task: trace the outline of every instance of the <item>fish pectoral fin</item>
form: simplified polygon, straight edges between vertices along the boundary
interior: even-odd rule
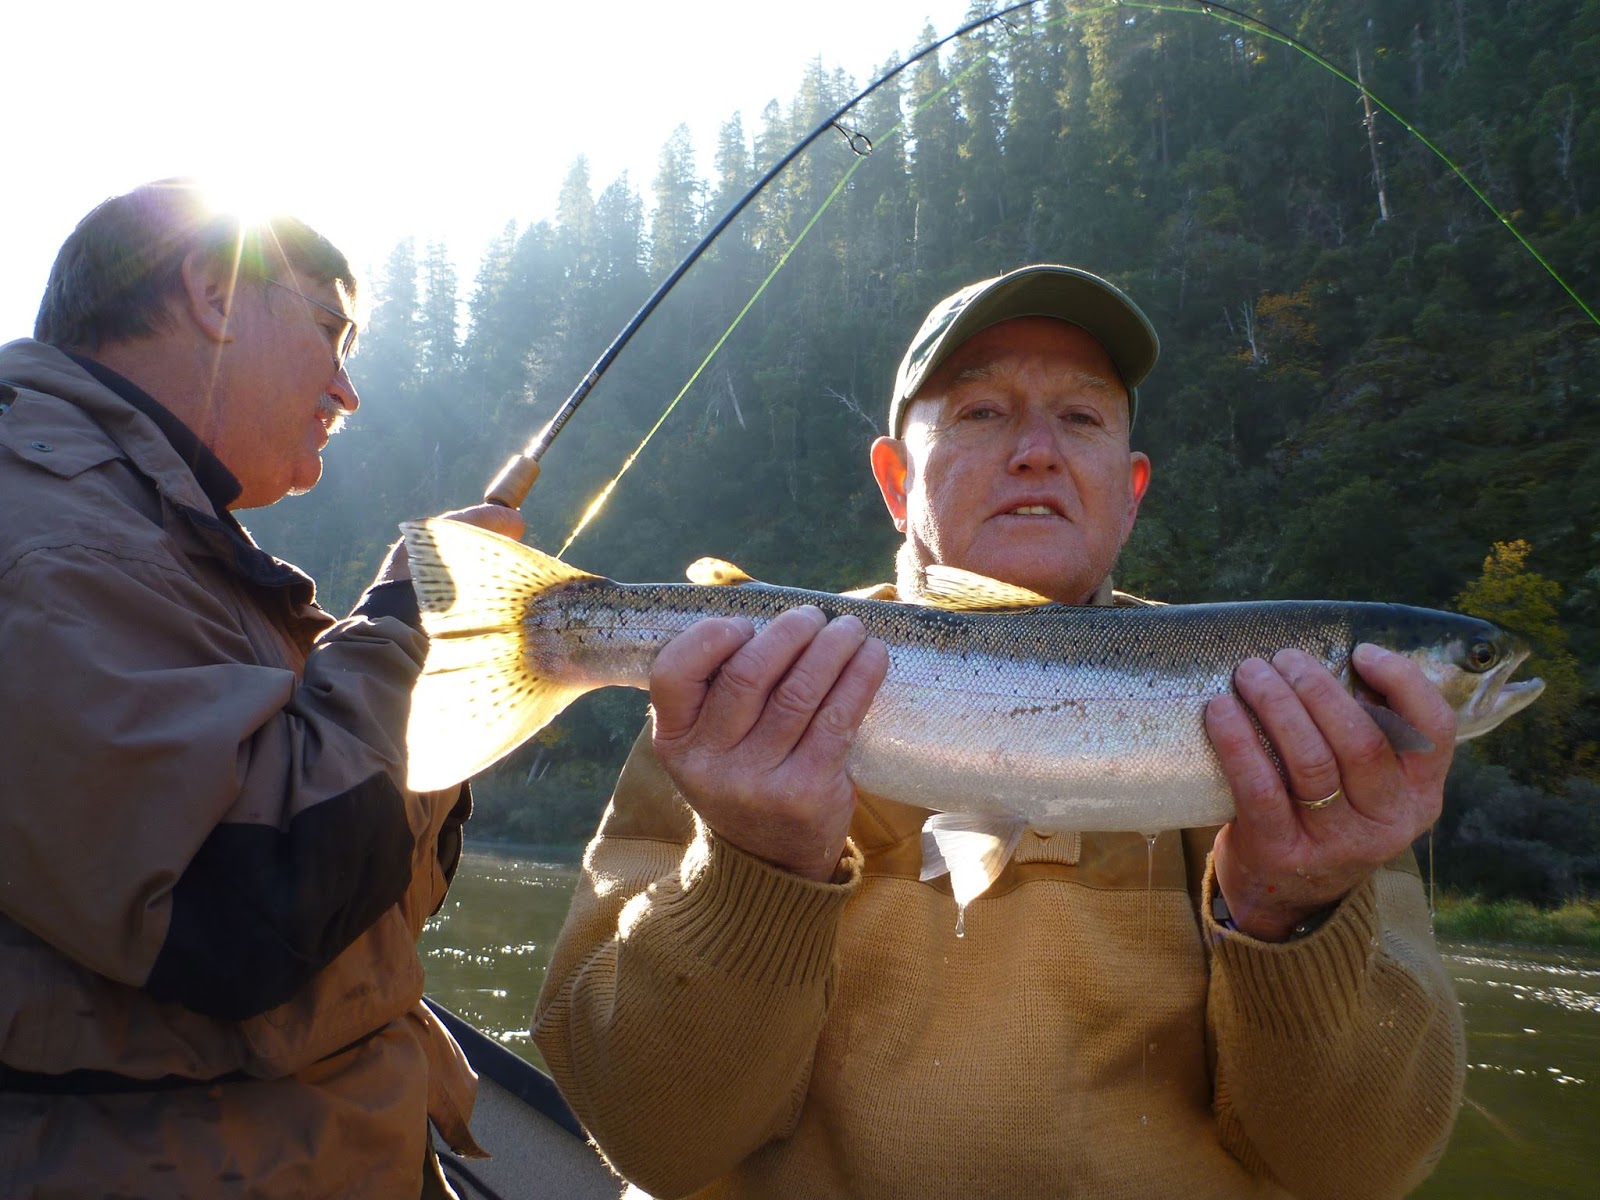
[[[979,574],[940,564],[931,564],[922,570],[918,600],[926,605],[950,611],[987,611],[1037,607],[1054,603],[1050,598],[1025,588],[995,580]]]
[[[1431,740],[1392,709],[1375,703],[1358,694],[1355,699],[1383,733],[1397,753],[1414,752],[1431,752],[1435,747]]]
[[[686,575],[691,583],[707,586],[737,586],[756,582],[750,575],[736,565],[714,557],[702,557],[691,564],[686,570]]]
[[[1002,873],[1015,851],[1026,824],[1014,818],[937,812],[924,823],[922,834],[923,862],[920,879],[927,881],[948,873],[958,909],[963,913],[968,904],[986,891]]]
[[[416,792],[449,788],[494,763],[528,739],[588,689],[541,678],[530,670],[525,615],[534,599],[550,589],[596,578],[521,543],[451,519],[435,519],[402,524],[423,627],[430,637],[426,662],[412,693],[406,737],[407,786]]]

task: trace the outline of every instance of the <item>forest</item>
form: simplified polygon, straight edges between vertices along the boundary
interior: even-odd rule
[[[1112,279],[1143,306],[1162,334],[1162,360],[1141,390],[1135,444],[1155,460],[1154,481],[1116,576],[1118,587],[1168,602],[1297,597],[1384,600],[1476,612],[1527,634],[1547,693],[1528,713],[1459,752],[1430,849],[1441,884],[1487,896],[1551,901],[1600,892],[1600,183],[1600,0],[1241,0],[1238,5],[1036,2],[950,43],[874,91],[772,181],[667,297],[554,443],[525,508],[531,542],[554,551],[659,420],[662,425],[564,558],[622,581],[675,580],[695,557],[716,554],[771,582],[837,591],[890,577],[896,539],[866,466],[900,354],[930,304],[962,285],[1034,260],[1076,264]],[[458,278],[448,246],[402,241],[362,291],[369,318],[351,369],[364,401],[312,494],[245,516],[263,546],[311,571],[334,612],[353,604],[401,520],[475,503],[501,464],[541,428],[656,285],[765,169],[866,85],[816,60],[785,101],[726,119],[703,179],[686,127],[666,142],[651,180],[592,180],[586,160],[572,162],[551,220],[506,224],[469,279]],[[642,693],[595,694],[475,783],[473,838],[575,846],[589,837],[645,710]],[[974,21],[1002,6],[974,3]]]

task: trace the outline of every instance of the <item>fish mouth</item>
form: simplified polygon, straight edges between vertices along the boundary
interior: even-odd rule
[[[1513,681],[1509,679],[1527,658],[1529,651],[1524,647],[1483,677],[1469,702],[1459,715],[1457,737],[1458,742],[1481,735],[1494,729],[1507,719],[1531,705],[1543,692],[1545,684],[1541,678]]]

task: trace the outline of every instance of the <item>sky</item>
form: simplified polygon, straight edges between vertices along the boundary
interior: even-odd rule
[[[769,99],[788,105],[810,60],[844,69],[863,87],[884,63],[920,47],[925,23],[943,36],[962,25],[970,0],[814,0],[783,6],[748,0],[593,0],[556,5],[545,0],[274,0],[267,4],[226,0],[77,0],[19,0],[5,16],[6,86],[0,105],[0,134],[14,168],[0,210],[0,342],[29,334],[54,253],[80,217],[105,198],[152,179],[193,174],[215,182],[245,206],[293,211],[336,242],[368,279],[402,237],[447,243],[467,289],[487,241],[511,219],[526,224],[552,215],[562,179],[578,155],[587,155],[595,194],[626,170],[635,189],[647,194],[662,146],[680,122],[688,125],[707,178],[718,128],[737,111],[752,134]]]

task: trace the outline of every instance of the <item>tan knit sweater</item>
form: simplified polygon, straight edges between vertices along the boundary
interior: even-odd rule
[[[1211,830],[1161,834],[1151,851],[1142,835],[1025,835],[1014,863],[969,910],[961,939],[947,881],[919,883],[921,811],[863,795],[838,884],[809,883],[741,852],[701,827],[651,753],[647,732],[635,747],[596,837],[540,998],[534,1035],[561,1089],[615,1170],[655,1196],[747,1197],[1333,1197],[1401,1196],[1442,1154],[1462,1093],[1464,1053],[1460,1015],[1431,936],[1420,883],[1409,854],[1350,895],[1320,931],[1297,943],[1271,946],[1218,928],[1209,917]]]

